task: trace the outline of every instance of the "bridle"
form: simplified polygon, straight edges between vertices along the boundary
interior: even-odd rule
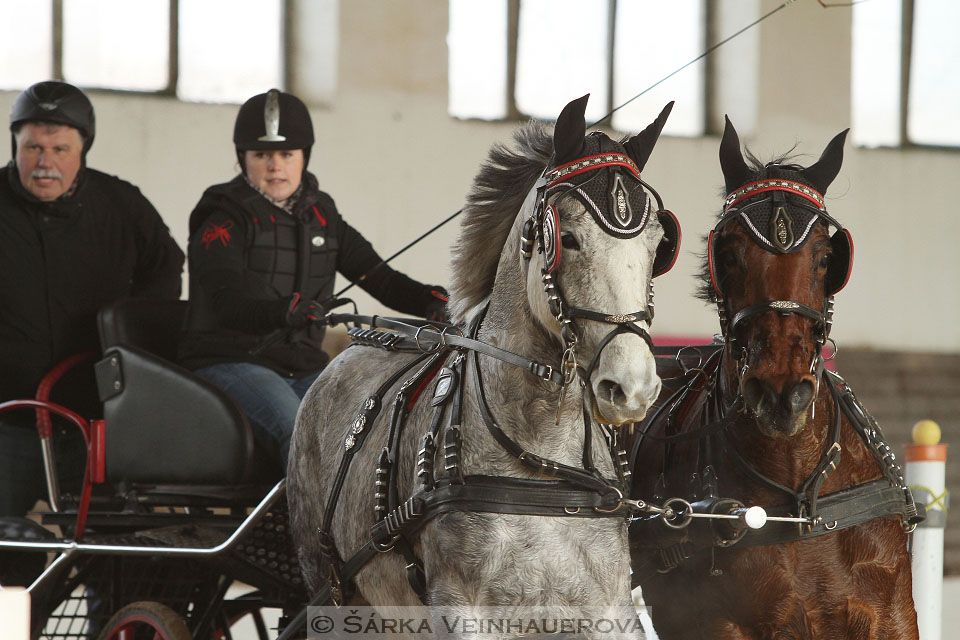
[[[824,368],[823,347],[830,339],[835,294],[846,285],[852,268],[853,250],[852,235],[827,212],[822,194],[805,184],[791,180],[775,178],[751,182],[730,193],[725,200],[724,212],[708,237],[708,263],[710,279],[715,293],[722,335],[731,352],[738,357],[737,376],[743,378],[746,365],[746,348],[739,344],[736,331],[741,324],[764,313],[773,312],[783,316],[798,315],[812,320],[816,347],[810,369],[818,384]],[[749,231],[755,241],[769,251],[782,254],[791,253],[801,248],[811,236],[813,227],[819,223],[838,229],[830,239],[834,261],[828,268],[824,284],[824,300],[820,310],[794,300],[771,300],[748,306],[733,313],[729,319],[725,300],[717,274],[715,249],[717,239],[723,227],[734,220],[740,221]],[[768,224],[765,215],[767,208],[771,211]]]
[[[632,333],[643,339],[653,352],[653,342],[647,330],[639,322],[651,323],[654,315],[654,292],[652,279],[670,270],[676,261],[681,240],[681,230],[676,217],[664,207],[659,194],[640,177],[640,171],[635,162],[625,154],[610,152],[592,155],[552,168],[545,169],[535,185],[536,195],[534,213],[524,222],[520,242],[520,254],[528,263],[535,249],[544,256],[541,276],[549,310],[560,324],[564,350],[560,366],[565,375],[560,398],[577,373],[585,389],[603,350],[618,334]],[[644,188],[654,195],[658,208],[656,214],[664,230],[664,237],[657,250],[649,283],[646,308],[627,314],[611,314],[573,306],[567,302],[558,280],[562,243],[557,202],[567,197],[576,197],[606,233],[620,239],[634,238],[642,232],[650,218],[651,201]],[[576,354],[580,332],[574,321],[579,319],[615,325],[601,341],[585,369],[578,365]],[[608,172],[598,173],[584,180],[570,181],[575,178],[602,169],[610,171],[612,187],[609,191],[610,207],[606,212],[599,207],[590,192],[596,193],[594,182]],[[635,212],[630,200],[630,192],[643,194],[643,211]],[[632,190],[627,186],[630,181],[636,182]]]
[[[822,348],[828,340],[832,321],[833,297],[848,281],[852,264],[853,246],[851,234],[827,213],[821,194],[807,185],[790,179],[773,178],[753,181],[731,192],[726,198],[724,211],[708,238],[708,269],[718,308],[724,344],[705,348],[711,355],[690,369],[680,359],[685,350],[699,351],[697,347],[682,347],[674,354],[684,373],[685,382],[652,415],[632,448],[630,465],[635,465],[641,443],[648,437],[664,444],[664,469],[668,468],[675,442],[698,441],[694,472],[690,476],[691,503],[679,498],[666,499],[663,506],[682,505],[682,515],[673,523],[663,519],[669,528],[683,528],[696,518],[715,523],[745,509],[739,500],[720,497],[715,447],[731,456],[737,468],[751,480],[788,497],[789,503],[770,508],[780,526],[747,533],[749,525],[727,528],[708,526],[665,540],[660,530],[644,528],[656,518],[637,519],[630,537],[653,540],[659,553],[659,573],[670,571],[699,551],[726,547],[777,544],[823,535],[881,517],[899,516],[906,531],[911,531],[923,517],[875,420],[869,415],[840,376],[825,369]],[[736,328],[768,312],[805,317],[811,321],[817,348],[810,369],[817,383],[810,411],[815,405],[822,380],[829,392],[834,410],[818,463],[798,489],[782,484],[756,470],[729,439],[727,429],[744,406],[741,389],[729,405],[721,399],[721,361],[730,347],[730,355],[737,358],[736,375],[741,381],[746,373],[746,349],[737,343]],[[838,228],[830,240],[833,255],[824,280],[824,301],[820,310],[793,300],[768,300],[728,313],[716,264],[716,241],[724,226],[737,219],[758,243],[769,251],[784,254],[798,250],[810,237],[816,223]],[[842,415],[877,462],[883,477],[820,497],[825,480],[840,463]],[[699,407],[701,428],[678,430],[677,425]],[[655,499],[662,499],[668,490],[662,473],[655,490]],[[665,435],[651,436],[650,427],[665,419]]]

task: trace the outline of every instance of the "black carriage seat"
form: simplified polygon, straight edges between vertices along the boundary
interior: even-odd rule
[[[250,427],[245,417],[230,397],[219,388],[175,363],[178,340],[187,305],[184,300],[123,299],[102,310],[97,319],[105,356],[96,364],[97,384],[104,411],[106,435],[106,480],[169,485],[212,485],[229,486],[263,484],[271,480],[258,470],[254,460],[254,443]]]

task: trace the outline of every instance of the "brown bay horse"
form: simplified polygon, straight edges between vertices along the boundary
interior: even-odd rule
[[[914,639],[918,637],[907,542],[908,532],[919,518],[899,467],[876,424],[839,376],[825,370],[822,349],[829,338],[834,294],[846,284],[852,260],[852,236],[827,213],[822,195],[840,170],[846,130],[831,141],[817,162],[806,168],[781,161],[765,165],[741,154],[739,138],[728,118],[719,152],[728,196],[717,225],[709,237],[701,296],[717,304],[724,341],[716,346],[682,348],[673,358],[658,358],[665,387],[658,404],[630,441],[633,476],[632,498],[670,507],[668,513],[636,519],[630,527],[634,583],[640,585],[661,639]],[[742,513],[754,504],[766,510],[752,512],[751,529]]]

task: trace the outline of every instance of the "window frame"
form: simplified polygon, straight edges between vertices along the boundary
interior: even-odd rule
[[[914,141],[910,136],[909,127],[910,109],[911,73],[913,49],[914,21],[918,0],[900,0],[901,6],[900,35],[900,67],[899,71],[900,89],[897,105],[898,115],[898,123],[897,134],[899,141],[894,144],[883,144],[876,146],[867,145],[867,148],[892,149],[941,150],[956,152],[960,149],[960,144],[939,144]]]

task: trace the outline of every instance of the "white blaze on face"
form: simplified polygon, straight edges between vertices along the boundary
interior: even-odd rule
[[[635,333],[628,331],[614,337],[603,350],[590,381],[596,401],[597,418],[611,424],[624,424],[642,419],[660,392],[661,382],[656,372],[655,359],[646,341]],[[657,247],[663,236],[662,228],[653,219],[641,234],[632,240],[614,240],[604,255],[606,272],[623,276],[604,279],[599,288],[603,290],[602,300],[598,300],[604,311],[625,314],[646,310],[648,305],[649,280]],[[600,325],[590,329],[608,333],[614,325]],[[650,326],[648,321],[636,321],[637,325],[648,331]]]
[[[576,249],[562,248],[557,278],[568,305],[610,315],[627,315],[646,310],[650,275],[657,247],[664,233],[654,218],[640,235],[631,239],[616,238],[602,230],[577,201],[571,198],[561,202],[561,235],[572,234]],[[607,424],[624,424],[642,419],[660,391],[661,383],[656,373],[655,360],[645,340],[630,330],[614,337],[603,349],[589,381],[596,403],[597,419]],[[578,364],[585,369],[603,340],[618,325],[579,318],[575,320],[581,336],[577,349]],[[542,266],[542,256],[535,256],[528,278],[528,296],[535,314],[539,316],[546,304],[546,298],[540,278],[534,276]],[[638,320],[635,324],[649,331],[648,321]],[[558,333],[560,324],[554,321]]]

